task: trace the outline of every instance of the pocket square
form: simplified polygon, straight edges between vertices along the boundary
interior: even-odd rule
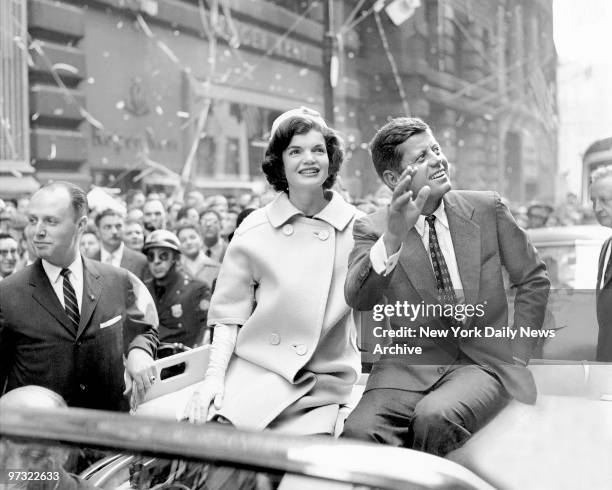
[[[100,324],[100,329],[104,329],[105,328],[113,325],[121,320],[121,315],[119,315],[111,319]]]

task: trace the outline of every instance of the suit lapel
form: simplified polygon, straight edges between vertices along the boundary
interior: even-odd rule
[[[430,302],[437,297],[437,288],[434,275],[427,252],[424,247],[420,236],[416,230],[412,228],[409,232],[402,251],[399,261],[404,271],[408,277],[413,287],[425,302]]]
[[[449,193],[445,199],[445,209],[448,219],[450,231],[460,276],[463,287],[466,304],[475,304],[478,298],[480,283],[481,245],[480,227],[472,219],[474,209],[467,201],[454,193]],[[413,286],[417,290],[424,301],[428,302],[437,297],[437,289],[433,272],[428,254],[424,247],[420,236],[416,230],[412,229],[409,233],[400,257],[400,263]]]
[[[32,297],[52,315],[60,324],[64,326],[71,335],[74,336],[74,331],[69,318],[62,306],[45,272],[40,259],[37,259],[32,268],[32,274],[30,280],[30,284],[33,288]]]
[[[472,219],[474,209],[464,198],[451,192],[445,199],[445,210],[448,218],[450,231],[464,294],[466,304],[476,304],[478,298],[480,283],[481,247],[480,227]]]
[[[414,229],[409,231],[407,239],[403,244],[402,251],[399,258],[399,265],[408,279],[414,289],[421,297],[426,302],[436,301],[437,295],[437,290],[433,273],[429,260],[428,254],[423,245],[420,236],[417,231]],[[378,237],[383,236],[386,225],[388,213],[388,208],[384,208],[368,216],[371,221],[374,234]],[[406,287],[401,287],[399,291],[403,290]],[[394,279],[393,281],[404,281],[402,280]]]
[[[124,247],[120,264],[120,268],[121,267],[125,269],[131,270],[131,257],[132,259],[131,253],[130,255],[126,246],[124,246]]]
[[[83,258],[83,292],[80,321],[77,336],[78,337],[82,334],[89,322],[100,297],[102,290],[102,284],[100,280],[100,275],[92,261]]]
[[[605,269],[607,265],[607,263],[603,263],[602,266],[601,273],[604,274],[604,281],[603,288],[608,288],[610,284],[612,281],[612,274],[606,281],[605,276]],[[612,239],[608,239],[607,242],[607,246],[606,251],[611,245]],[[608,261],[612,260],[612,250],[609,256]],[[605,256],[604,254],[604,258],[605,260]]]
[[[596,289],[599,291],[606,288],[611,281],[612,277],[608,278],[608,280],[603,284],[601,288],[600,287],[602,277],[605,273],[606,264],[605,261],[606,253],[611,244],[612,238],[610,238],[605,241],[600,254],[598,272]],[[612,259],[612,253],[611,253],[608,260]]]
[[[598,272],[597,277],[596,288],[599,292],[600,288],[601,279],[603,272],[604,260],[607,248],[608,248],[609,244],[609,239],[604,242],[604,243],[601,249],[598,264]]]

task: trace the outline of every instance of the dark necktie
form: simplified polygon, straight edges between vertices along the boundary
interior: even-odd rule
[[[608,258],[608,262],[604,271],[603,280],[603,282],[602,286],[606,285],[610,279],[612,275],[612,252]]]
[[[210,258],[212,254],[212,253],[211,249],[206,248],[205,255]]]
[[[61,272],[63,279],[63,290],[65,310],[76,332],[79,326],[80,317],[76,295],[73,287],[69,279],[70,269],[64,268]]]
[[[450,276],[444,257],[440,248],[434,224],[436,218],[433,214],[425,218],[429,226],[429,249],[435,276],[439,299],[441,303],[456,305],[457,300]]]
[[[156,299],[160,300],[162,298],[166,291],[166,287],[160,285],[154,284],[154,291]]]

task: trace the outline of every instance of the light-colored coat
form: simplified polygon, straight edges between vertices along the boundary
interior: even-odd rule
[[[219,413],[240,428],[260,429],[270,427],[295,433],[332,432],[340,405],[348,401],[351,391],[360,371],[360,358],[356,343],[356,330],[353,316],[344,299],[343,288],[347,272],[348,256],[353,246],[352,224],[362,213],[333,192],[331,202],[313,219],[307,218],[292,205],[285,193],[281,193],[274,202],[250,214],[237,230],[224,258],[211,302],[208,324],[240,324],[236,347],[227,372],[223,407]]]
[[[211,290],[219,272],[220,263],[206,256],[202,250],[194,260],[189,260],[183,255],[181,260],[183,270],[190,278],[198,280],[205,283]]]

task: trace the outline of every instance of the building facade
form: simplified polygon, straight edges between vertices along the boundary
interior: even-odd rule
[[[366,20],[357,27],[362,42],[358,56],[361,105],[359,126],[363,134],[370,135],[391,115],[403,115],[407,105],[411,114],[423,118],[433,127],[453,167],[455,187],[467,189],[494,189],[514,202],[525,202],[534,199],[553,200],[557,158],[556,51],[553,42],[552,0],[525,1],[516,0],[396,0],[405,4],[419,5],[409,18],[396,27],[387,15],[380,15],[380,24],[375,18]],[[398,98],[398,85],[386,50],[393,54],[405,97],[404,105]],[[387,49],[380,33],[381,27],[386,36]]]
[[[342,184],[357,196],[373,192],[381,185],[370,164],[367,143],[388,117],[410,113],[431,123],[455,169],[458,188],[495,189],[515,201],[551,198],[554,188],[546,177],[556,173],[555,51],[552,39],[551,0],[398,0],[358,2],[344,0],[307,1],[295,0],[87,0],[9,0],[27,13],[27,30],[14,52],[21,55],[22,75],[28,79],[22,94],[27,149],[19,156],[21,172],[33,173],[41,184],[51,179],[68,179],[86,186],[93,184],[125,188],[148,185],[191,185],[214,193],[250,189],[262,182],[260,165],[272,120],[282,111],[302,105],[321,111],[345,137],[349,158],[342,173]],[[17,164],[3,163],[6,175]],[[397,18],[398,8],[409,14]]]

